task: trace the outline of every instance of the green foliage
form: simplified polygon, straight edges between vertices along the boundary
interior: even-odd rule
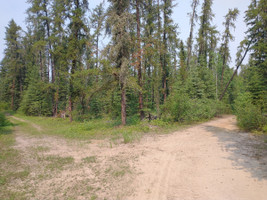
[[[4,57],[1,63],[0,70],[0,101],[9,102],[12,110],[16,110],[18,109],[22,94],[23,84],[25,80],[25,75],[24,77],[25,69],[24,62],[22,52],[21,32],[21,28],[16,24],[14,20],[11,20],[6,28],[5,45],[6,43],[5,53]]]
[[[11,125],[11,124],[7,119],[4,114],[5,113],[1,113],[0,111],[0,128]]]
[[[52,107],[51,102],[52,102],[51,98],[52,98],[51,90],[49,84],[45,84],[44,82],[40,81],[30,84],[30,85],[24,96],[22,101],[20,110],[27,115],[40,116],[51,116],[52,114]]]
[[[245,76],[231,82],[221,104],[216,100],[222,92],[223,87],[234,71],[227,65],[230,61],[229,46],[233,37],[231,29],[235,27],[235,23],[238,12],[237,8],[226,13],[220,48],[218,44],[220,34],[212,24],[214,16],[212,9],[213,0],[204,0],[199,18],[199,27],[197,41],[193,41],[194,26],[198,17],[196,12],[199,0],[192,1],[191,32],[186,46],[177,36],[177,26],[171,17],[175,6],[171,0],[159,1],[147,0],[145,7],[139,0],[135,2],[130,1],[108,0],[106,6],[102,2],[90,12],[88,8],[89,0],[71,1],[53,0],[49,1],[29,0],[29,7],[27,11],[28,31],[22,31],[12,19],[6,30],[6,44],[5,55],[0,67],[0,103],[0,109],[19,109],[27,115],[42,116],[57,116],[61,113],[66,113],[70,118],[80,122],[91,120],[98,125],[97,119],[108,117],[117,122],[118,118],[122,117],[122,124],[141,128],[138,113],[142,114],[155,113],[160,118],[160,111],[163,118],[152,123],[164,124],[168,120],[182,122],[207,119],[224,112],[228,112],[240,92],[249,91],[252,95],[252,105],[260,105],[261,112],[266,112],[266,54],[265,42],[266,24],[265,0],[255,0],[250,4],[245,20],[249,28],[246,41],[255,36],[250,49],[252,53],[250,62],[245,71],[240,73]],[[105,47],[101,47],[104,28],[110,36],[110,41]],[[77,126],[78,132],[84,129]],[[192,44],[196,44],[193,52]],[[125,133],[126,141],[129,134]]]
[[[263,115],[259,106],[253,104],[252,102],[253,102],[252,96],[249,92],[245,92],[247,93],[240,94],[235,101],[235,112],[237,116],[237,120],[240,127],[246,130],[261,130],[267,122],[266,118]]]
[[[164,128],[168,127],[170,123],[168,121],[164,121],[164,119],[154,119],[156,120],[152,120],[150,124],[154,126],[156,126]]]
[[[129,125],[125,126],[120,126],[120,119],[114,120],[105,118],[99,119],[92,119],[88,121],[78,122],[80,121],[74,121],[71,123],[66,119],[62,119],[50,117],[38,117],[19,115],[17,114],[18,117],[24,119],[33,123],[41,127],[43,131],[39,131],[35,129],[29,130],[31,126],[27,123],[17,122],[21,124],[21,128],[28,132],[32,134],[43,134],[44,131],[48,134],[60,136],[67,138],[74,139],[87,139],[108,137],[113,138],[116,140],[124,137],[122,135],[131,135],[131,140],[137,139],[141,133],[146,133],[150,130],[149,126],[147,122],[141,122],[134,117],[133,118],[129,117]]]
[[[0,113],[2,111],[6,111],[10,109],[10,104],[9,104],[6,102],[0,102]]]
[[[175,121],[180,122],[189,121],[187,122],[197,121],[205,119],[209,119],[215,116],[217,116],[224,113],[228,111],[227,106],[223,103],[213,99],[209,99],[204,97],[202,98],[191,98],[187,91],[182,89],[176,91],[168,98],[167,102],[163,105],[162,110],[162,117],[167,120]],[[204,91],[203,94],[205,94]]]

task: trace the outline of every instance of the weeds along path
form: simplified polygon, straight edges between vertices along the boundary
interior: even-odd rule
[[[22,180],[14,180],[8,189],[22,192],[26,199],[74,199],[125,200],[194,200],[266,200],[267,192],[267,144],[248,133],[240,132],[237,127],[235,118],[231,116],[224,117],[167,135],[146,135],[140,141],[129,144],[113,144],[108,140],[94,140],[88,141],[68,140],[54,136],[46,136],[43,129],[41,136],[31,135],[21,131],[19,126],[15,129],[16,141],[15,148],[22,154],[21,164],[30,174]]]

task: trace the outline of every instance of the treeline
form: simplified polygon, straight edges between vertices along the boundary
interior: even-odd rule
[[[233,108],[242,117],[248,110],[254,119],[255,109],[261,119],[257,126],[263,127],[264,115],[266,111],[266,36],[266,0],[252,0],[246,15],[246,22],[248,26],[247,36],[240,46],[237,57],[237,64],[242,57],[245,49],[249,46],[250,60],[248,65],[242,66],[237,78],[233,79],[220,103],[219,99],[234,71],[229,65],[231,58],[229,47],[230,42],[234,39],[235,22],[239,14],[238,8],[231,9],[225,14],[224,30],[221,34],[213,23],[212,0],[192,0],[190,18],[190,33],[187,41],[182,41],[179,37],[177,29],[178,25],[173,22],[172,15],[175,5],[173,0],[109,0],[106,5],[102,2],[92,10],[89,10],[89,0],[28,0],[29,6],[27,13],[27,30],[22,30],[12,19],[6,28],[6,41],[5,56],[1,63],[0,82],[0,99],[3,105],[8,104],[12,110],[20,110],[28,115],[34,115],[57,116],[63,114],[69,116],[70,120],[80,120],[107,116],[113,118],[120,118],[123,125],[127,124],[127,116],[138,116],[141,120],[148,116],[156,116],[175,121],[195,120],[212,117],[217,114]],[[197,22],[199,26],[198,33],[194,35]],[[109,42],[102,42],[104,35]],[[105,47],[100,51],[100,45],[104,43]]]

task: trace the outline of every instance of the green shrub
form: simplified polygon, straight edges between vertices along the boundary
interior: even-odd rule
[[[190,110],[191,106],[189,99],[189,97],[185,94],[180,94],[176,93],[178,94],[169,97],[166,102],[162,107],[162,118],[167,121],[169,120],[174,121],[184,121],[188,115],[188,111]]]
[[[10,105],[6,102],[0,102],[0,111],[5,111],[10,109]]]
[[[24,95],[22,100],[20,109],[24,114],[34,116],[51,116],[52,114],[52,103],[51,105],[52,99],[53,94],[52,96],[50,85],[48,84],[45,85],[43,82],[39,81],[40,82],[31,83]]]
[[[149,123],[152,125],[162,127],[162,128],[167,127],[169,126],[169,122],[165,120],[164,122],[164,119],[156,119],[154,120],[153,120]]]
[[[8,121],[3,113],[0,113],[0,128],[6,126],[10,125],[10,122]]]
[[[186,122],[197,121],[205,119],[209,119],[215,116],[217,116],[223,113],[227,110],[227,108],[224,104],[224,103],[214,100],[205,98],[199,99],[192,99],[186,94],[182,92],[179,93],[179,92],[169,98],[162,108],[163,113],[162,114],[163,119],[179,122],[183,122],[184,121]]]
[[[252,130],[262,130],[264,126],[265,123],[266,125],[266,120],[261,111],[260,107],[252,103],[252,98],[250,93],[246,92],[238,96],[235,102],[234,109],[235,107],[235,112],[237,116],[238,125],[242,128],[249,131]]]

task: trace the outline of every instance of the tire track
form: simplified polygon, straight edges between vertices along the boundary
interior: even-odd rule
[[[250,134],[244,133],[240,133],[236,125],[236,120],[234,116],[225,116],[222,118],[216,119],[172,134],[161,136],[153,140],[147,138],[135,147],[141,152],[145,151],[136,164],[137,168],[141,171],[135,181],[135,190],[134,194],[125,199],[130,200],[223,200],[225,199],[234,200],[238,199],[247,200],[255,199],[260,200],[265,200],[267,195],[267,179],[264,174],[267,170],[267,164],[263,165],[267,159],[267,151],[260,153],[261,160],[257,160],[259,151],[254,148],[261,144]]]

